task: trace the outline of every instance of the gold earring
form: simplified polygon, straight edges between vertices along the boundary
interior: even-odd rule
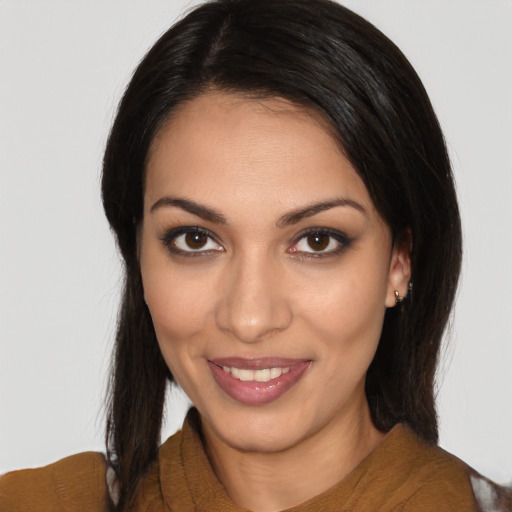
[[[398,290],[394,290],[395,300],[395,305],[398,305],[402,303],[404,299],[404,297],[400,296],[400,294]]]

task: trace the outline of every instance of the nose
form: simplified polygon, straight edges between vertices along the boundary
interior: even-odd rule
[[[293,316],[291,306],[286,294],[285,285],[286,277],[276,264],[262,258],[242,256],[228,266],[223,277],[223,285],[220,298],[216,312],[216,322],[220,330],[230,332],[239,340],[245,343],[253,343],[267,338],[278,332],[286,329],[291,323]]]

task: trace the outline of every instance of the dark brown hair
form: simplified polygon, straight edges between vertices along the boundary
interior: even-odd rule
[[[374,424],[384,432],[398,422],[406,422],[418,435],[430,442],[437,442],[437,421],[434,399],[434,378],[440,344],[451,310],[459,274],[461,258],[460,221],[452,175],[441,129],[420,79],[399,49],[371,24],[349,10],[329,0],[214,0],[193,10],[159,39],[137,68],[121,102],[105,151],[102,187],[105,212],[115,234],[125,265],[125,281],[111,381],[107,435],[108,457],[117,474],[120,491],[118,510],[129,510],[139,480],[154,459],[158,448],[166,385],[172,378],[160,353],[149,313],[145,306],[137,254],[137,231],[142,218],[145,162],[151,142],[160,127],[178,105],[210,88],[262,97],[282,97],[321,114],[328,121],[350,161],[363,180],[378,211],[391,228],[395,241],[407,231],[412,237],[411,261],[414,289],[401,306],[387,311],[377,353],[367,373],[366,392]]]

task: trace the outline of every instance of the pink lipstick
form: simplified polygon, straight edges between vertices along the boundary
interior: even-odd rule
[[[299,381],[311,364],[311,360],[306,360],[282,358],[266,358],[248,359],[233,357],[217,358],[208,361],[209,367],[216,382],[225,393],[236,401],[249,405],[256,405],[268,403],[277,399],[289,390]]]

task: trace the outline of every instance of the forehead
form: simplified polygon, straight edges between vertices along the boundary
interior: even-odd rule
[[[363,182],[346,157],[327,123],[320,115],[279,98],[263,99],[251,99],[243,96],[218,92],[208,92],[181,105],[161,129],[153,141],[148,160],[146,179],[146,201],[157,201],[159,195],[178,194],[209,202],[222,200],[226,203],[235,199],[244,204],[262,203],[293,207],[304,203],[346,196],[364,203],[368,208],[373,206]]]

